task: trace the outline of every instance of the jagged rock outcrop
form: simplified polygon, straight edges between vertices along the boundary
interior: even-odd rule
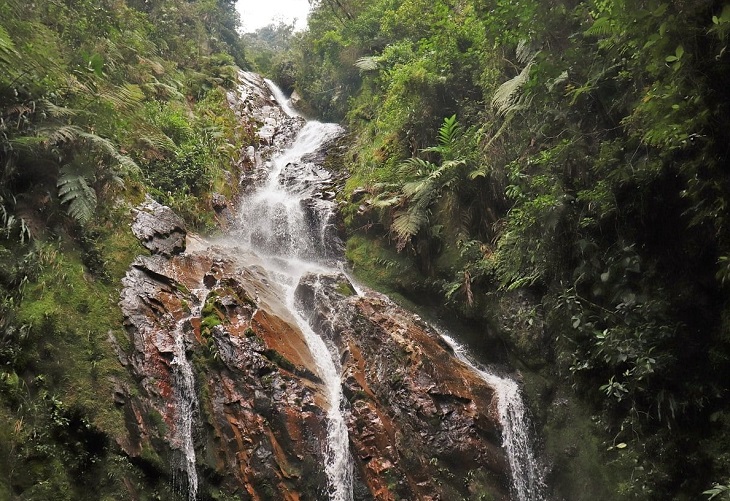
[[[182,231],[183,242],[166,248],[156,242],[179,236],[177,220],[158,204],[148,201],[139,209],[135,232],[154,254],[136,259],[126,275],[120,303],[130,341],[127,351],[118,344],[119,359],[137,382],[135,387],[119,383],[113,397],[126,416],[127,436],[119,441],[120,448],[154,475],[168,476],[178,492],[188,487],[194,499],[217,499],[229,496],[245,500],[326,500],[328,489],[325,463],[327,456],[328,410],[341,402],[329,402],[318,368],[297,319],[287,306],[282,287],[253,252],[230,245],[214,245]],[[380,294],[357,295],[343,274],[306,274],[296,290],[300,309],[309,313],[311,328],[324,338],[340,369],[351,454],[355,467],[354,500],[397,500],[508,499],[508,468],[500,443],[500,431],[493,389],[457,359],[433,329]],[[302,220],[323,261],[336,261],[341,255],[341,243],[337,238],[331,174],[317,165],[324,160],[317,153],[283,166],[279,181],[293,192],[299,188],[308,194],[301,202]],[[286,116],[272,101],[261,78],[253,74],[243,74],[241,92],[228,98],[238,112],[255,115],[261,124],[260,145],[245,158],[255,158],[250,180],[254,184],[265,177],[267,156],[290,143],[303,120]],[[215,196],[211,202],[221,215],[228,210],[226,200]],[[279,270],[300,264],[272,256]]]
[[[287,310],[283,298],[254,255],[239,250],[192,243],[187,254],[166,259],[160,256],[138,257],[125,278],[121,304],[133,347],[123,361],[139,383],[139,389],[119,388],[115,397],[127,414],[128,440],[120,445],[133,459],[174,464],[182,452],[175,440],[179,405],[175,400],[174,352],[176,335],[183,336],[188,359],[194,368],[198,406],[194,414],[198,472],[205,481],[243,495],[243,499],[320,499],[327,486],[324,471],[327,403],[312,355],[298,326]],[[493,390],[458,360],[430,327],[380,294],[357,296],[343,275],[306,275],[297,288],[298,301],[310,315],[311,324],[341,357],[343,387],[349,406],[347,417],[352,454],[357,469],[356,499],[394,500],[399,499],[440,500],[489,496],[493,499],[507,499],[508,467],[500,445],[500,433]]]
[[[168,207],[163,205],[148,197],[141,205],[136,208],[136,216],[132,226],[132,232],[148,250],[155,254],[159,254],[163,256],[170,256],[184,252],[185,248],[187,231],[184,221]]]
[[[500,431],[494,391],[472,370],[454,358],[450,349],[432,328],[382,295],[372,292],[364,296],[357,295],[343,274],[307,274],[301,281],[296,292],[300,306],[311,314],[310,320],[315,329],[324,335],[341,357],[344,390],[350,404],[349,428],[353,452],[361,480],[376,499],[418,499],[422,500],[475,499],[507,499],[508,467],[504,453],[500,448]]]
[[[176,464],[175,457],[183,453],[175,440],[179,419],[174,387],[175,383],[173,355],[176,335],[183,336],[188,358],[194,369],[198,407],[195,411],[195,449],[198,453],[197,468],[202,477],[248,499],[316,499],[327,485],[323,470],[327,402],[322,393],[316,367],[300,331],[284,306],[280,291],[272,285],[262,268],[255,265],[241,266],[241,257],[217,247],[168,259],[157,256],[137,258],[125,278],[121,304],[133,348],[126,356],[126,365],[140,383],[137,391],[118,389],[118,404],[126,407],[128,440],[121,445],[130,456],[145,460],[160,456],[159,462]],[[247,263],[255,263],[255,257],[249,256]]]

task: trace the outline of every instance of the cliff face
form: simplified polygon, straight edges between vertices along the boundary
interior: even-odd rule
[[[166,457],[181,470],[183,451],[178,440],[182,405],[175,393],[176,377],[174,364],[175,336],[182,336],[187,357],[193,367],[197,405],[192,408],[194,446],[198,471],[204,481],[219,484],[231,492],[247,492],[252,499],[299,499],[303,494],[315,499],[327,483],[322,468],[327,405],[314,363],[300,331],[284,306],[279,291],[272,287],[264,270],[255,265],[241,267],[238,257],[221,248],[210,248],[167,259],[156,257],[137,259],[125,279],[122,301],[126,325],[135,349],[128,358],[128,367],[139,382],[138,394],[125,395],[128,419],[129,441],[123,445],[128,454],[140,457],[150,445],[160,457]]]
[[[125,359],[140,387],[119,392],[117,399],[126,409],[129,438],[122,446],[130,456],[167,458],[184,478],[179,438],[181,403],[176,395],[175,336],[181,336],[194,373],[197,405],[192,408],[193,440],[201,483],[258,499],[319,499],[327,486],[324,470],[327,403],[316,365],[300,329],[286,308],[284,298],[253,255],[222,247],[197,248],[201,242],[192,242],[189,253],[166,258],[156,256],[137,259],[125,279],[122,306],[135,350]],[[356,498],[363,499],[451,499],[489,494],[495,499],[506,499],[507,465],[499,445],[500,435],[493,390],[455,358],[436,333],[421,321],[379,294],[355,295],[343,275],[307,275],[296,289],[301,308],[311,313],[312,327],[326,337],[332,351],[340,355],[351,449],[357,472]]]
[[[323,338],[339,372],[345,399],[332,403],[305,335],[303,320],[290,310],[284,290],[259,256],[229,241],[215,244],[187,235],[179,220],[166,209],[148,200],[139,207],[134,232],[154,254],[136,259],[126,275],[120,302],[132,348],[119,357],[137,385],[119,385],[114,398],[126,417],[127,435],[117,441],[127,455],[155,475],[168,475],[177,492],[188,499],[219,499],[230,494],[238,499],[326,500],[331,492],[325,467],[328,456],[328,412],[333,405],[341,407],[348,429],[350,454],[354,467],[353,498],[387,500],[507,499],[509,468],[500,444],[500,428],[494,391],[467,366],[459,362],[434,330],[378,293],[358,295],[344,275],[334,273],[304,274],[295,292],[296,309],[308,318],[309,326]],[[250,88],[232,105],[261,117],[267,127],[261,140],[264,153],[283,148],[300,119],[284,116],[265,99],[266,91],[251,74],[244,80]],[[260,183],[267,159],[254,151],[250,177],[243,182]],[[246,210],[245,197],[239,210]]]

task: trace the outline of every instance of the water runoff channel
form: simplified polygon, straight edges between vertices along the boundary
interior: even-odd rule
[[[325,472],[328,478],[328,501],[353,501],[353,471],[340,375],[339,356],[330,349],[322,338],[313,331],[306,319],[307,312],[300,311],[295,302],[294,291],[304,273],[343,271],[343,259],[338,246],[331,243],[337,240],[334,224],[336,206],[333,201],[321,198],[322,187],[331,182],[330,173],[307,159],[344,132],[338,124],[307,121],[290,146],[270,160],[268,174],[264,182],[246,195],[246,211],[241,211],[236,228],[230,236],[234,244],[249,249],[259,256],[271,276],[285,292],[289,309],[293,312],[317,364],[329,402]],[[544,501],[544,482],[531,448],[527,422],[518,386],[515,381],[497,376],[477,365],[463,347],[449,335],[442,333],[444,340],[453,347],[456,357],[480,375],[497,393],[499,414],[503,430],[503,446],[507,453],[512,475],[511,495],[515,501]],[[299,116],[282,92],[273,82],[266,80],[267,84],[284,113],[290,116]],[[362,294],[362,287],[355,288]]]

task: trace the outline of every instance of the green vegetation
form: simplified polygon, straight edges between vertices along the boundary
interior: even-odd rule
[[[579,445],[554,482],[568,499],[581,492],[579,476],[594,468],[606,488],[601,499],[692,499],[726,495],[730,458],[721,449],[728,435],[730,356],[728,201],[730,190],[724,170],[728,155],[730,4],[720,0],[699,2],[574,0],[539,1],[429,0],[323,1],[316,4],[307,33],[291,35],[283,58],[294,64],[295,87],[309,107],[325,118],[346,121],[352,142],[344,161],[351,175],[346,185],[344,216],[349,229],[348,258],[364,280],[404,294],[442,303],[465,320],[500,326],[498,315],[520,290],[538,299],[533,308],[523,308],[525,326],[544,314],[544,336],[519,336],[505,329],[502,336],[516,361],[527,360],[540,374],[525,377],[549,378],[575,409]],[[557,427],[553,411],[538,418],[548,435],[546,449],[569,429]]]
[[[502,326],[501,338],[525,376],[525,388],[545,437],[544,452],[556,464],[551,481],[557,497],[616,499],[728,499],[730,476],[730,297],[730,185],[725,171],[728,154],[730,4],[726,1],[528,0],[323,0],[315,2],[309,30],[299,34],[283,23],[246,36],[252,65],[301,95],[310,113],[348,123],[351,145],[342,159],[350,175],[341,201],[349,235],[346,254],[363,280],[423,303],[439,304],[473,326]],[[133,462],[116,445],[125,433],[124,417],[113,401],[116,384],[133,388],[114,348],[129,349],[117,305],[119,282],[139,248],[128,230],[131,208],[149,194],[178,211],[194,229],[213,230],[212,192],[234,195],[238,151],[252,140],[253,124],[237,122],[225,100],[238,68],[246,64],[232,0],[62,0],[47,2],[4,1],[0,5],[0,423],[0,494],[0,499],[130,499],[172,499],[162,459],[150,446]],[[214,296],[203,311],[205,336],[223,320]],[[488,499],[487,480],[472,474],[469,491]],[[527,306],[516,304],[517,293],[535,299]],[[291,362],[268,353],[273,362],[291,369]]]
[[[116,1],[65,0],[44,3],[10,0],[0,3],[0,423],[0,499],[174,499],[166,478],[169,466],[148,446],[137,459],[129,460],[117,445],[127,434],[123,409],[114,403],[115,388],[136,386],[119,362],[117,350],[130,350],[118,306],[120,282],[133,258],[144,251],[129,230],[132,208],[148,193],[178,211],[192,227],[212,231],[216,220],[209,200],[214,190],[233,197],[237,151],[252,139],[250,124],[238,123],[226,100],[226,90],[233,86],[238,66],[245,64],[233,1],[224,0]]]

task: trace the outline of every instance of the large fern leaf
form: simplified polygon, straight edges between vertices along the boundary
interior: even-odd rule
[[[455,147],[459,138],[462,134],[463,130],[457,120],[455,114],[450,117],[445,117],[443,122],[438,131],[438,138],[437,145],[426,148],[421,151],[426,152],[432,152],[439,153],[444,158],[449,158],[455,156]]]
[[[411,157],[402,162],[399,167],[399,173],[406,177],[423,177],[438,169],[438,165],[423,159],[416,157]]]
[[[379,57],[375,56],[365,56],[360,58],[353,64],[362,71],[374,71],[379,69]]]
[[[60,176],[57,183],[58,193],[60,200],[63,204],[68,204],[67,211],[70,216],[82,224],[88,222],[94,214],[97,204],[97,198],[96,193],[93,188],[89,185],[86,178],[77,166],[71,165],[64,166],[60,170]]]
[[[529,74],[534,61],[530,61],[518,75],[500,85],[493,97],[492,104],[497,110],[498,114],[504,116],[511,112],[516,111],[521,108],[524,101],[521,99],[522,93],[522,89],[529,78]]]
[[[402,250],[408,243],[412,237],[416,235],[420,230],[428,221],[427,214],[417,206],[410,206],[407,210],[397,213],[392,223],[391,228],[396,237],[398,251]]]
[[[84,139],[92,146],[97,148],[116,161],[122,172],[135,173],[139,171],[139,167],[132,158],[119,152],[114,144],[108,139],[92,133],[81,131],[79,133],[79,137]]]
[[[5,73],[9,73],[11,68],[11,64],[17,55],[14,44],[10,36],[3,26],[0,24],[0,64]]]
[[[58,145],[74,141],[83,131],[80,127],[73,125],[65,125],[61,126],[57,126],[53,127],[49,126],[39,130],[39,135],[45,137],[45,141],[50,145]]]
[[[455,143],[461,134],[462,130],[460,125],[457,120],[455,113],[454,115],[445,118],[438,132],[438,142],[443,145],[449,145]]]

